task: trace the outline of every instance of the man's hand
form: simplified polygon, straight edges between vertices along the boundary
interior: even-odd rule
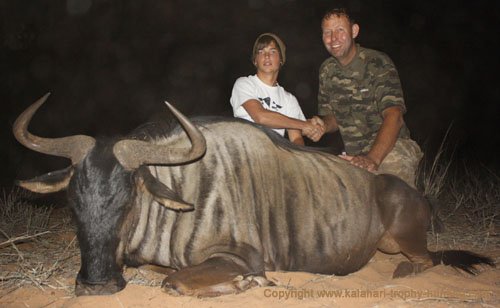
[[[313,116],[312,118],[307,121],[310,121],[311,123],[321,126],[324,130],[325,128],[325,124],[323,120],[319,117],[317,116]]]
[[[322,136],[325,132],[325,125],[322,119],[316,116],[312,118],[307,120],[308,125],[302,129],[302,134],[310,139],[315,142],[319,141]]]
[[[348,161],[352,164],[359,167],[363,168],[371,172],[377,171],[378,169],[378,164],[370,158],[367,156],[362,155],[356,156],[343,155],[339,155],[339,157]]]

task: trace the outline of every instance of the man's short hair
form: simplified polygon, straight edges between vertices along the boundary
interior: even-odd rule
[[[355,24],[356,23],[354,19],[350,16],[346,8],[333,8],[326,11],[322,19],[322,23],[326,20],[334,16],[341,17],[343,16],[346,17],[350,24],[351,25]]]
[[[264,48],[274,41],[276,45],[279,52],[281,62],[282,66],[285,63],[286,59],[286,47],[282,40],[276,35],[272,33],[264,33],[260,35],[259,36],[256,40],[253,47],[252,58],[252,62],[254,62],[257,55],[258,51]]]

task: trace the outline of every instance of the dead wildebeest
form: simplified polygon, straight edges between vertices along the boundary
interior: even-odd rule
[[[168,130],[159,125],[146,125],[121,140],[104,140],[82,135],[51,139],[34,136],[27,129],[32,116],[46,99],[46,95],[23,112],[15,122],[13,131],[20,143],[35,151],[70,158],[72,166],[18,184],[35,192],[47,193],[66,189],[70,206],[76,221],[81,254],[81,267],[76,280],[76,295],[115,293],[125,287],[122,271],[124,265],[133,266],[152,264],[175,269],[164,281],[164,288],[180,294],[212,296],[243,291],[253,286],[270,284],[265,277],[265,270],[298,271],[327,274],[345,275],[361,269],[378,250],[389,253],[403,253],[410,261],[400,263],[392,276],[397,278],[417,273],[441,263],[475,274],[477,264],[494,265],[491,259],[466,251],[432,251],[427,250],[426,235],[430,219],[429,205],[420,193],[395,176],[373,174],[349,164],[335,156],[308,148],[295,146],[271,131],[242,120],[215,118],[201,118],[189,120],[167,103],[180,124]]]

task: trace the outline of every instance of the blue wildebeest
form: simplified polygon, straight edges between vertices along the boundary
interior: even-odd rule
[[[67,188],[68,200],[76,222],[81,254],[81,267],[76,277],[76,295],[109,294],[121,290],[126,284],[122,276],[122,267],[149,264],[175,269],[164,281],[163,286],[171,292],[190,295],[212,296],[243,291],[253,286],[270,284],[265,277],[265,270],[304,271],[316,273],[343,275],[357,271],[366,264],[378,249],[388,253],[402,253],[410,260],[399,264],[392,277],[401,277],[420,272],[442,262],[474,274],[479,263],[494,265],[491,259],[466,251],[444,251],[432,252],[427,249],[426,234],[430,219],[430,208],[422,195],[398,178],[390,175],[376,175],[352,166],[333,155],[294,145],[270,131],[241,120],[214,118],[188,119],[167,103],[180,124],[165,130],[161,126],[147,125],[121,140],[102,140],[82,135],[51,139],[32,135],[27,128],[34,113],[46,99],[47,94],[24,111],[15,122],[13,130],[18,141],[30,149],[47,154],[71,158],[71,167],[18,183],[23,187],[36,192],[48,193]]]

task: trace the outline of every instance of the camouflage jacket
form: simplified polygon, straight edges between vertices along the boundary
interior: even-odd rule
[[[398,73],[391,59],[385,54],[381,52],[357,46],[357,53],[354,59],[346,66],[342,66],[333,56],[323,62],[320,68],[319,79],[318,110],[319,115],[334,115],[338,123],[340,132],[344,141],[346,152],[351,155],[366,154],[370,149],[375,139],[383,121],[382,113],[384,109],[394,106],[401,106],[404,114],[406,109]],[[409,138],[409,131],[404,124],[399,133],[399,138]]]

